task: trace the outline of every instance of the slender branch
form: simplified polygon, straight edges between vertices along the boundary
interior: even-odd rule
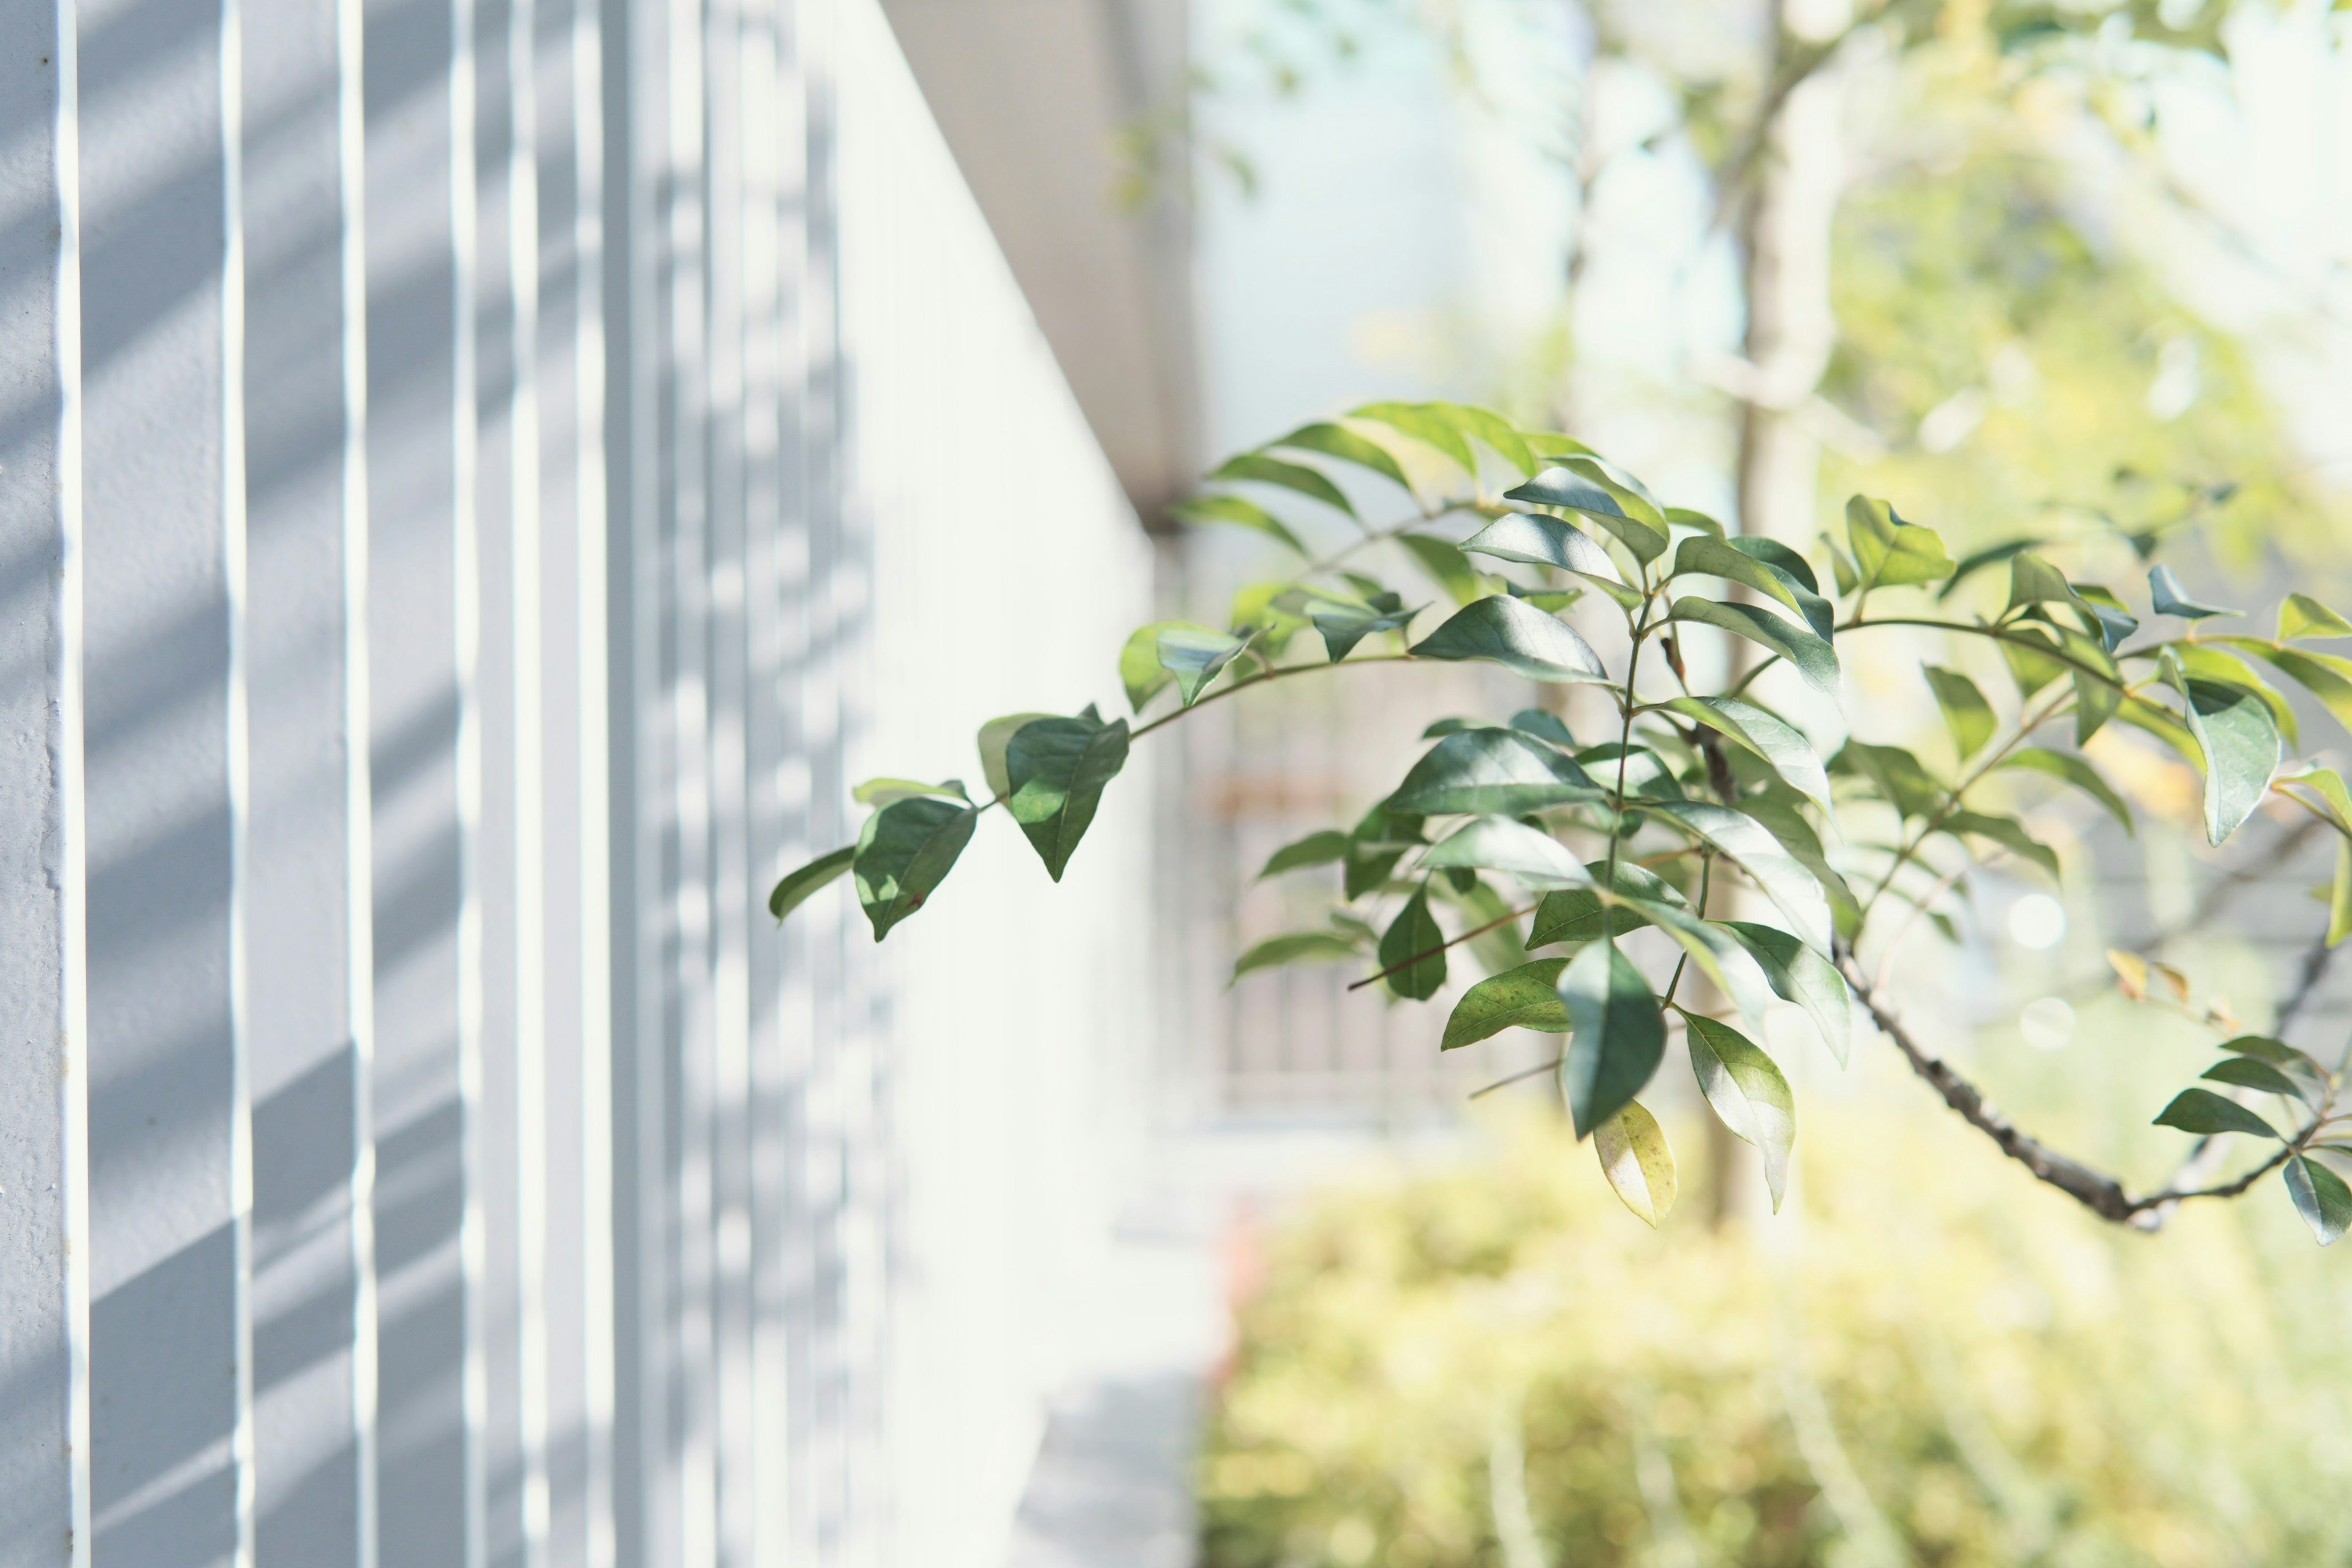
[[[1303,674],[1381,663],[1413,661],[1410,654],[1373,655],[1332,662],[1269,667],[1265,673],[1224,686],[1132,731],[1129,741],[1139,740],[1218,700],[1242,691],[1277,679]]]
[[[1409,957],[1347,986],[1349,993],[1361,989],[1428,959],[1535,911],[1540,907],[1538,903],[1508,913]]]
[[[2197,1199],[2234,1197],[2292,1157],[2326,1121],[2320,1114],[2261,1164],[2228,1183],[2183,1190],[2171,1186],[2139,1196],[2132,1195],[2119,1179],[2058,1152],[2017,1127],[1976,1086],[1912,1036],[1880,991],[1866,978],[1851,950],[1840,946],[1837,966],[1880,1030],[1895,1045],[1914,1071],[1934,1087],[1948,1106],[2041,1180],[2073,1197],[2104,1219],[2148,1230],[2158,1229],[2179,1204]]]
[[[1496,1090],[1540,1075],[1557,1070],[1565,1058],[1556,1058],[1552,1061],[1519,1071],[1472,1091],[1466,1098],[1475,1100]]]
[[[1981,780],[2042,724],[2052,720],[2073,697],[2071,690],[2047,703],[2039,714],[2021,715],[2017,730],[2001,745],[1988,752],[1951,787],[1946,801],[1901,847],[1861,908],[1864,920],[1900,871],[1931,836],[1961,809],[1963,795]]]

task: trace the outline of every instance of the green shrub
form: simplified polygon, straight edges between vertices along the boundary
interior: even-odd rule
[[[1240,1349],[1199,1466],[1209,1568],[1439,1568],[1675,1564],[2305,1564],[2352,1563],[2352,1276],[2312,1247],[2284,1205],[2206,1205],[2152,1237],[2103,1224],[1979,1159],[1947,1117],[1891,1114],[1849,1099],[1819,1112],[1843,1126],[1800,1142],[1801,1195],[1783,1215],[1708,1231],[1687,1213],[1660,1235],[1628,1224],[1559,1127],[1505,1123],[1495,1157],[1326,1196],[1265,1242],[1263,1288],[1242,1311]]]

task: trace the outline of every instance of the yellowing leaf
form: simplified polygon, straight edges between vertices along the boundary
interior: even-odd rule
[[[2118,977],[2118,988],[2129,999],[2136,1002],[2145,1000],[2149,978],[2148,963],[2136,954],[2121,949],[2108,949],[2105,956]]]
[[[1593,1131],[1593,1142],[1603,1173],[1621,1200],[1637,1216],[1654,1228],[1672,1208],[1677,1190],[1674,1156],[1664,1133],[1654,1117],[1637,1102],[1629,1102]]]

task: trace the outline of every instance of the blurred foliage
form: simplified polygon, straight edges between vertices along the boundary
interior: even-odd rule
[[[1261,1288],[1242,1311],[1240,1348],[1198,1468],[1208,1568],[1538,1568],[1541,1565],[2049,1564],[2319,1564],[2352,1559],[2352,1276],[2306,1243],[2283,1205],[2212,1206],[2152,1237],[2113,1228],[1969,1157],[1950,1119],[1841,1100],[1819,1113],[1845,1125],[1800,1142],[1803,1196],[1782,1216],[1707,1232],[1687,1218],[1659,1234],[1625,1224],[1557,1125],[1508,1122],[1496,1157],[1326,1196],[1265,1242]]]
[[[1832,288],[1840,340],[1822,393],[1884,445],[1884,454],[1847,448],[1826,464],[1824,498],[1858,487],[1922,498],[1921,511],[1966,550],[2028,534],[2056,538],[2199,523],[2219,556],[2249,564],[2266,542],[2305,557],[2341,548],[2341,510],[2315,490],[2241,342],[2189,310],[2154,266],[2116,244],[2079,175],[2050,151],[2074,109],[2040,80],[2016,87],[2005,62],[1964,41],[1916,54],[1903,64],[1908,109],[1902,148],[1845,198],[1835,234]]]

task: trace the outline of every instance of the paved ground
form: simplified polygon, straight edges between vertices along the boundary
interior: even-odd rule
[[[1351,1165],[1432,1146],[1424,1140],[1384,1140],[1372,1131],[1289,1125],[1229,1130],[1188,1136],[1154,1152],[1154,1179],[1129,1207],[1087,1314],[1088,1342],[1077,1348],[1078,1373],[1055,1404],[1015,1528],[1007,1568],[1192,1568],[1196,1537],[1190,1473],[1210,1377],[1229,1348],[1224,1251],[1236,1217],[1270,1207]]]

